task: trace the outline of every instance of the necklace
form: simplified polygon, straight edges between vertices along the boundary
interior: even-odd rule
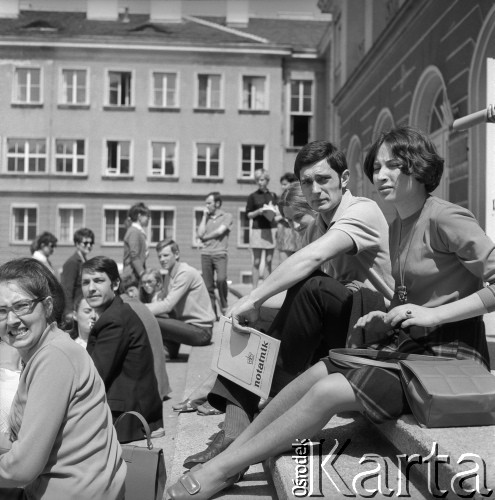
[[[421,213],[417,219],[412,229],[410,234],[407,248],[404,260],[402,265],[401,260],[401,253],[400,251],[402,239],[402,220],[401,222],[399,235],[398,258],[398,271],[400,280],[400,284],[397,287],[396,291],[400,302],[403,304],[407,303],[407,296],[408,292],[407,287],[405,284],[405,272],[406,264],[409,253],[412,243],[414,235],[421,217]]]

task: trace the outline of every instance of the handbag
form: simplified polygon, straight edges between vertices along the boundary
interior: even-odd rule
[[[145,447],[128,444],[121,444],[122,456],[127,466],[127,472],[125,482],[125,496],[126,500],[161,500],[163,496],[166,480],[166,472],[163,451],[161,448],[154,448],[151,439],[151,432],[148,424],[142,415],[134,411],[130,411],[122,413],[115,421],[114,426],[116,427],[119,421],[126,415],[131,415],[138,418],[141,422],[145,431],[146,436],[147,446]]]
[[[461,360],[444,357],[371,350],[372,349],[334,349],[329,351],[329,357],[336,365],[347,368],[356,368],[364,365],[380,367],[399,371],[403,388],[411,411],[421,427],[435,428],[491,425],[495,425],[495,376],[473,360]]]

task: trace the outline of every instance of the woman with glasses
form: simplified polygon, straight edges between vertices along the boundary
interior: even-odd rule
[[[74,232],[73,239],[76,251],[64,262],[61,278],[61,283],[65,293],[65,306],[64,315],[66,322],[74,319],[75,304],[81,300],[82,296],[80,274],[82,264],[87,260],[89,252],[93,249],[95,238],[93,231],[87,228],[81,228]]]
[[[144,324],[129,304],[125,304],[118,294],[120,286],[120,278],[117,265],[112,259],[98,255],[82,264],[81,277],[83,296],[96,315],[96,321],[89,335],[87,350],[104,382],[108,401],[114,420],[126,411],[137,411],[146,419],[152,432],[152,437],[163,437],[162,401],[159,395],[152,351]],[[138,418],[125,417],[118,425],[117,430],[119,442],[128,442],[142,439],[144,434]]]
[[[43,264],[55,275],[56,273],[49,259],[57,245],[57,239],[51,232],[45,231],[40,235],[35,238],[32,242],[30,246],[31,253],[33,258],[37,260]]]
[[[10,261],[0,266],[0,336],[2,341],[18,350],[24,366],[9,417],[10,434],[0,434],[0,498],[16,498],[13,488],[24,488],[18,497],[33,499],[96,498],[123,499],[126,468],[112,423],[112,417],[106,401],[104,385],[89,355],[58,327],[64,310],[63,290],[53,275],[45,266],[30,257]]]

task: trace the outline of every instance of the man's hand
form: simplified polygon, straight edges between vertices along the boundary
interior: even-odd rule
[[[362,328],[364,333],[364,338],[365,344],[372,344],[384,340],[392,328],[391,322],[387,319],[387,313],[382,311],[374,311],[365,315],[358,320],[354,326],[354,328]]]
[[[250,330],[249,326],[255,323],[259,319],[260,315],[259,306],[256,306],[253,300],[252,300],[249,295],[242,298],[237,302],[236,302],[230,311],[232,319],[232,325],[235,331],[242,333],[249,334]]]

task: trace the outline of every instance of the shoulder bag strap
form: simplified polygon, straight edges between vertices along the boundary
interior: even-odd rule
[[[389,351],[384,351],[369,349],[350,349],[342,348],[340,349],[333,349],[329,351],[329,358],[337,364],[346,367],[352,365],[362,366],[362,365],[378,367],[400,371],[399,361],[403,360],[416,361],[451,361],[451,358],[435,356],[423,355]]]
[[[128,415],[132,415],[138,418],[141,422],[145,431],[147,443],[147,446],[149,450],[153,449],[153,444],[151,440],[151,432],[148,424],[144,417],[139,413],[134,411],[123,412],[114,422],[114,427],[116,427],[118,423],[124,416]]]

